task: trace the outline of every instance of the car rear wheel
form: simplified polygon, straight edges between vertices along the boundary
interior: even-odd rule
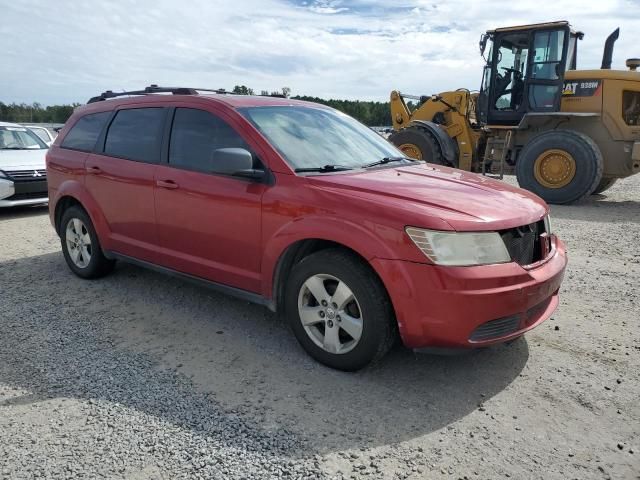
[[[113,269],[115,261],[107,259],[104,255],[90,218],[84,210],[77,206],[72,206],[63,213],[60,225],[60,237],[64,257],[70,269],[78,276],[87,279],[98,278],[107,274]]]
[[[372,269],[353,254],[339,249],[330,249],[311,254],[294,267],[288,281],[285,302],[287,318],[300,344],[313,358],[326,365],[340,370],[355,371],[381,358],[390,349],[395,337],[395,321],[391,304],[385,289]]]

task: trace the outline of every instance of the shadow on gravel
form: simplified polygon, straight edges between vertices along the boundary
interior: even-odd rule
[[[71,275],[58,252],[0,264],[0,303],[3,307],[0,324],[4,339],[0,355],[0,382],[29,391],[34,398],[68,397],[111,401],[206,435],[214,435],[221,418],[235,418],[267,438],[289,431],[304,442],[287,454],[304,457],[314,453],[388,444],[415,438],[444,427],[476,410],[480,404],[505,389],[521,373],[528,359],[528,344],[523,340],[462,356],[419,356],[399,346],[377,365],[354,374],[333,371],[316,363],[303,352],[283,322],[265,309],[133,266],[119,265],[113,275],[99,281],[83,281]]]
[[[0,208],[0,222],[13,219],[30,217],[40,215],[44,215],[48,214],[48,206],[46,205],[25,206],[21,207]]]

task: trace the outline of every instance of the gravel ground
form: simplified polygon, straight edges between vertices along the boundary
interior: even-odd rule
[[[581,205],[553,207],[553,226],[569,246],[570,265],[562,291],[561,306],[553,318],[518,342],[460,356],[445,357],[417,355],[399,346],[378,365],[355,374],[332,371],[313,362],[298,346],[282,321],[265,309],[133,266],[120,264],[113,275],[93,282],[74,278],[64,263],[57,238],[42,207],[0,212],[0,478],[123,478],[136,479],[211,478],[441,478],[640,479],[640,294],[640,175],[617,183],[611,190]]]

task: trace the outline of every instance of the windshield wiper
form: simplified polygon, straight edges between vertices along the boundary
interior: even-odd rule
[[[339,171],[351,170],[354,168],[340,165],[328,164],[321,167],[313,167],[297,168],[294,170],[296,173],[315,172],[321,172],[319,173]]]
[[[393,162],[397,162],[399,161],[410,160],[405,157],[385,157],[380,160],[367,164],[366,164],[361,168],[370,168],[375,166],[387,164]]]

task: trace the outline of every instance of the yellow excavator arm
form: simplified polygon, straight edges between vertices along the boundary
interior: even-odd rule
[[[437,95],[423,96],[404,95],[397,91],[392,91],[390,97],[390,105],[393,128],[397,131],[407,128],[416,128],[417,121],[432,122],[436,124],[445,131],[447,135],[455,140],[458,150],[458,168],[470,170],[474,159],[472,154],[476,149],[476,144],[481,135],[473,130],[470,119],[474,117],[472,107],[473,101],[472,94],[467,90],[463,89],[451,92],[444,92]],[[405,98],[419,101],[419,105],[412,113],[405,102]],[[412,149],[407,147],[406,153],[411,156]]]

